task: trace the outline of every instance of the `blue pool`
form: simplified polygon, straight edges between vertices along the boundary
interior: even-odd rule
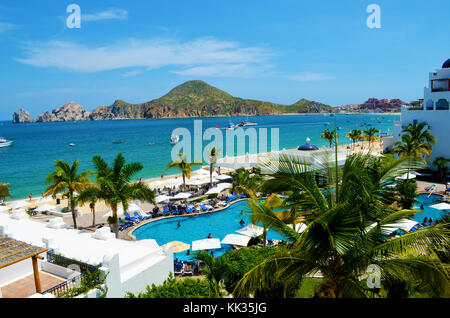
[[[419,210],[423,203],[424,208],[423,212],[415,214],[413,217],[414,220],[421,223],[425,217],[430,218],[430,217],[434,220],[440,220],[443,215],[447,214],[447,210],[440,210],[429,207],[440,202],[439,200],[442,199],[442,195],[431,194],[433,195],[425,194],[419,194],[415,203],[414,204],[415,209]]]
[[[155,239],[160,246],[172,241],[180,241],[192,245],[192,241],[208,238],[207,237],[210,232],[212,237],[222,240],[226,235],[231,233],[238,234],[234,231],[241,229],[249,224],[249,215],[247,209],[246,200],[234,203],[224,210],[207,214],[198,215],[194,218],[192,215],[163,219],[144,225],[136,229],[133,233],[137,240],[148,239]],[[213,250],[215,256],[219,256],[232,249],[231,245],[226,244],[222,244],[222,248]],[[174,254],[175,259],[190,261],[192,256],[186,255],[186,251]],[[268,230],[267,239],[281,239],[281,234],[272,230]],[[241,218],[245,221],[245,225],[241,226],[240,222]],[[177,227],[179,221],[181,226]]]

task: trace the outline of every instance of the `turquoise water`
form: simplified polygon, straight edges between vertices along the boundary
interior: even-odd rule
[[[155,239],[160,246],[172,241],[180,241],[192,245],[192,241],[204,239],[211,233],[212,237],[222,240],[227,234],[240,234],[234,231],[241,229],[249,224],[249,215],[247,209],[246,200],[234,203],[224,210],[207,214],[202,214],[195,217],[191,216],[181,216],[172,218],[162,219],[142,226],[134,231],[133,235],[139,240],[150,238]],[[223,244],[221,249],[212,250],[215,256],[219,256],[232,249],[231,245]],[[280,233],[269,229],[267,236],[268,239],[281,239]],[[186,251],[174,254],[174,257],[183,260],[189,261],[191,256],[186,255]],[[245,221],[244,225],[239,224],[241,219]],[[179,221],[181,226],[177,227]]]
[[[70,161],[79,160],[81,169],[93,169],[91,160],[94,155],[99,155],[111,162],[118,152],[122,152],[129,162],[138,161],[143,163],[144,169],[135,179],[158,177],[162,174],[175,174],[176,170],[166,170],[166,166],[171,160],[171,146],[168,142],[174,128],[182,127],[189,129],[193,136],[194,118],[182,118],[184,119],[161,119],[106,121],[89,121],[54,123],[13,124],[9,122],[0,122],[0,136],[15,142],[11,147],[0,148],[0,182],[10,183],[13,199],[26,198],[31,192],[33,196],[41,195],[46,187],[44,183],[46,175],[54,169],[54,159]],[[322,131],[328,128],[332,129],[335,121],[341,128],[340,144],[351,142],[343,135],[354,127],[360,129],[369,124],[381,130],[382,134],[392,133],[393,121],[399,119],[399,115],[337,115],[333,117],[322,115],[288,115],[284,116],[252,116],[250,121],[259,123],[255,128],[268,128],[268,138],[270,142],[270,128],[279,128],[279,148],[294,148],[305,143],[305,138],[310,137],[312,143],[318,146],[325,146],[329,143],[320,137]],[[229,121],[236,123],[246,119],[245,117],[195,118],[203,120],[203,130],[217,126],[226,127]],[[112,140],[124,140],[122,144],[113,144]],[[210,141],[203,141],[205,149]],[[76,147],[70,147],[69,143],[75,143]],[[221,155],[227,152],[224,148]],[[148,145],[154,143],[153,147]]]
[[[429,207],[431,206],[440,203],[439,199],[442,199],[442,196],[433,194],[431,196],[428,194],[419,194],[416,199],[418,200],[414,204],[414,209],[420,210],[421,205],[423,204],[424,208],[423,212],[415,214],[413,217],[414,220],[421,223],[426,216],[429,220],[430,216],[434,220],[438,220],[442,218],[448,212],[445,210],[440,210]]]

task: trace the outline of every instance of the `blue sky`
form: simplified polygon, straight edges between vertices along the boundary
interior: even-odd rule
[[[160,1],[100,1],[77,0],[67,1],[22,1],[0,3],[0,120],[10,120],[13,112],[22,107],[28,110],[34,117],[46,110],[50,110],[71,101],[76,101],[90,111],[100,105],[111,105],[117,98],[132,103],[145,102],[161,96],[177,85],[192,79],[203,80],[235,96],[269,101],[284,104],[291,104],[302,98],[319,101],[334,106],[362,102],[368,98],[399,98],[409,101],[422,97],[429,72],[439,67],[450,55],[450,0],[377,1],[314,1],[304,0],[286,1],[224,0]],[[66,8],[71,2],[80,5],[82,18],[80,29],[69,29],[66,24]],[[373,3],[381,7],[381,29],[367,28],[367,6]]]

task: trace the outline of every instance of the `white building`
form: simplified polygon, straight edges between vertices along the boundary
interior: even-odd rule
[[[450,58],[440,68],[433,72],[429,73],[428,87],[424,87],[424,98],[419,107],[415,106],[402,106],[401,121],[394,123],[394,135],[396,140],[401,140],[401,134],[402,128],[414,123],[427,122],[429,131],[436,137],[436,143],[433,148],[429,162],[431,162],[438,157],[450,158],[450,112],[449,108],[450,98]]]

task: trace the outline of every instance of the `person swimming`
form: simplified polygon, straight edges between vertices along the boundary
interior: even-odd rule
[[[246,223],[245,222],[242,218],[240,221],[240,225],[242,226]]]
[[[177,227],[180,227],[181,225],[179,221],[178,220]]]

